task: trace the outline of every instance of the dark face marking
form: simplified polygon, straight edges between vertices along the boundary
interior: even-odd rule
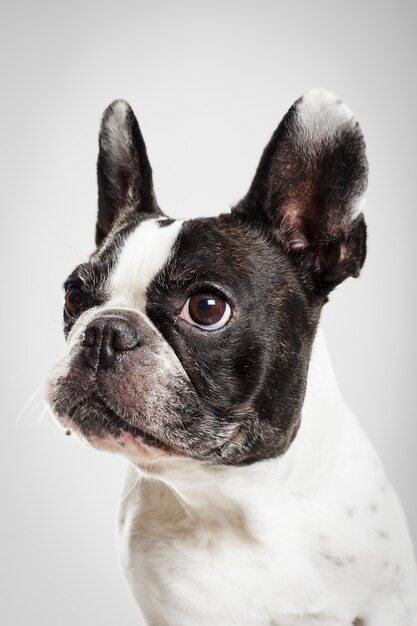
[[[223,463],[249,462],[282,454],[288,447],[297,431],[304,394],[309,356],[319,311],[309,300],[280,246],[266,233],[254,231],[230,214],[216,218],[192,220],[184,224],[175,246],[175,253],[149,286],[146,313],[176,353],[198,395],[204,413],[213,416],[209,423],[233,433],[232,437],[213,451],[214,458]],[[233,312],[231,320],[224,328],[211,332],[194,327],[173,314],[190,294],[204,290],[215,292],[229,301]],[[193,439],[201,432],[205,438],[211,439],[207,424],[196,422]]]

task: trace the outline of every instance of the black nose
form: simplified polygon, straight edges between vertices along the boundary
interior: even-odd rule
[[[82,340],[83,351],[89,365],[94,368],[98,366],[106,369],[112,366],[116,360],[123,352],[134,349],[139,343],[138,335],[135,327],[129,319],[113,314],[108,314],[94,319],[85,329]]]

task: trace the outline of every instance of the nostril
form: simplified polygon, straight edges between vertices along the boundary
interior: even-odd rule
[[[120,351],[129,350],[135,348],[138,344],[138,338],[137,333],[135,328],[127,324],[123,324],[115,328],[114,332],[113,341],[113,345],[114,349]]]
[[[139,343],[139,337],[136,329],[133,323],[121,316],[108,313],[95,319],[88,325],[83,334],[81,341],[83,348],[83,354],[89,366],[95,368],[99,366],[105,369],[112,367],[116,362],[123,352],[134,349]]]
[[[82,337],[82,345],[88,347],[92,347],[95,345],[96,339],[96,334],[95,330],[93,326],[88,326],[85,330]]]

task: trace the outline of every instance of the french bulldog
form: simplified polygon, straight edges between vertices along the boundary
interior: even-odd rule
[[[417,615],[417,575],[413,550],[402,508],[374,449],[341,397],[319,324],[321,310],[333,289],[349,277],[358,277],[366,257],[366,228],[363,211],[368,169],[363,136],[355,118],[345,103],[324,90],[311,90],[297,100],[283,118],[264,151],[247,195],[227,213],[214,217],[182,220],[168,218],[158,205],[153,188],[152,171],[138,123],[130,106],[123,100],[114,101],[104,112],[99,139],[96,251],[65,280],[64,323],[67,350],[47,382],[47,400],[61,425],[96,448],[124,455],[130,466],[120,512],[120,546],[122,563],[144,620],[150,626],[411,626]]]

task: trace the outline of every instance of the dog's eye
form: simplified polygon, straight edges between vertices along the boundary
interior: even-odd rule
[[[76,318],[82,313],[83,309],[83,302],[82,293],[79,288],[73,287],[69,287],[65,293],[64,304],[64,309],[67,315],[72,318]]]
[[[215,294],[207,292],[200,292],[191,296],[185,304],[181,312],[180,316],[192,325],[208,330],[215,330],[224,326],[229,320],[231,316],[231,306],[222,298]]]

